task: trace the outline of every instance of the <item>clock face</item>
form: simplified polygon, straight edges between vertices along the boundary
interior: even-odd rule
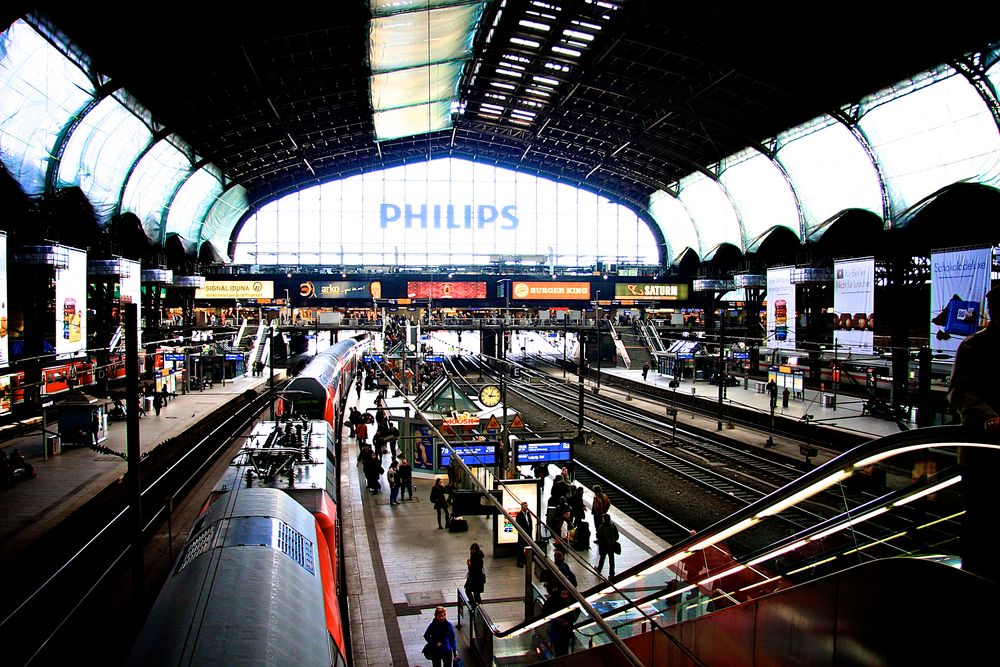
[[[500,403],[501,397],[500,387],[496,385],[486,385],[481,390],[479,395],[480,401],[485,407],[493,407]]]

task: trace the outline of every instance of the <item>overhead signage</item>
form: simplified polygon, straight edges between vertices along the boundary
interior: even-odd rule
[[[444,356],[440,355],[428,355],[423,358],[427,362],[436,363],[440,363],[444,362]]]
[[[195,299],[274,299],[274,281],[231,280],[229,281],[206,281],[204,287],[195,290]]]
[[[382,363],[384,358],[382,354],[372,354],[368,355],[363,355],[362,360],[366,363],[371,363],[373,362],[378,363]]]
[[[241,361],[245,358],[242,354],[236,353],[226,353],[225,356],[225,360],[230,361]]]
[[[182,353],[164,353],[164,361],[177,362],[183,362],[185,359],[185,355]]]
[[[518,227],[519,221],[516,205],[474,205],[470,204],[458,205],[447,203],[398,204],[386,202],[381,202],[379,214],[379,224],[381,229],[408,229],[412,228],[429,229],[498,229],[513,230]]]
[[[465,464],[471,466],[496,465],[496,443],[484,443],[481,444],[453,446],[454,450]],[[449,466],[451,461],[451,453],[446,446],[441,445],[439,452],[439,468],[445,468]]]
[[[377,299],[382,297],[381,281],[306,281],[299,284],[299,295],[307,299]]]
[[[615,288],[615,297],[642,300],[686,300],[688,296],[688,284],[652,283],[616,283]]]
[[[442,426],[452,427],[457,426],[478,426],[480,422],[479,418],[476,416],[468,413],[464,413],[453,417],[446,417],[442,419]]]
[[[443,282],[421,281],[412,281],[407,283],[407,296],[412,299],[486,299],[486,281]]]
[[[525,300],[556,299],[561,300],[590,300],[590,284],[586,282],[525,282],[515,281],[512,285],[512,295],[514,299]]]
[[[557,441],[517,441],[515,450],[516,454],[516,464],[531,464],[541,462],[564,462],[572,460],[572,440],[559,440]]]
[[[745,351],[733,351],[730,356],[734,359],[749,359],[749,352]]]
[[[992,248],[986,247],[955,251],[931,253],[931,292],[930,337],[931,348],[935,352],[954,353],[963,339],[974,333],[985,324],[985,296],[990,288],[992,261]]]

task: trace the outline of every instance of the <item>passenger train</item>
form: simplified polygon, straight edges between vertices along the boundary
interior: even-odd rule
[[[290,394],[280,419],[256,423],[230,467],[209,496],[135,644],[129,660],[130,665],[347,665],[350,644],[338,508],[339,496],[339,436],[345,399],[362,345],[353,338],[334,345],[315,360],[297,380],[299,394]]]

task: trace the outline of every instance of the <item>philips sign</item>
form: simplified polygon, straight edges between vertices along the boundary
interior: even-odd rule
[[[499,207],[491,205],[415,204],[400,205],[389,203],[382,203],[380,207],[380,227],[384,229],[401,224],[403,228],[442,229],[482,229],[498,224],[500,229],[515,230],[518,226],[517,206],[511,205]]]

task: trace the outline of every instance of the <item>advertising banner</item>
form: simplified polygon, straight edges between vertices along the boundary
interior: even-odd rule
[[[414,449],[412,465],[414,469],[432,470],[434,467],[433,461],[434,443],[435,439],[432,431],[430,427],[425,425],[416,425],[414,428]]]
[[[521,502],[527,502],[529,515],[538,516],[539,508],[539,485],[536,480],[530,479],[528,480],[499,480],[498,484],[503,493],[501,502],[505,510],[514,518],[522,511]],[[500,514],[495,520],[497,521],[496,544],[516,544],[518,540],[518,533],[504,515]],[[533,525],[537,531],[537,522],[533,521]]]
[[[795,334],[796,316],[795,293],[795,287],[790,281],[792,267],[767,269],[767,311],[766,315],[768,347],[783,349],[792,349],[796,348]]]
[[[686,300],[688,296],[688,284],[636,283],[616,283],[615,288],[615,297],[642,300]]]
[[[141,264],[137,261],[121,259],[122,271],[120,276],[119,293],[120,306],[130,303],[138,304],[138,311],[140,315],[136,324],[137,332],[137,340],[142,340],[141,333],[141,323],[142,319],[141,314]]]
[[[515,281],[512,285],[512,295],[514,299],[521,300],[551,299],[568,300],[590,300],[590,284],[586,282],[527,282]]]
[[[196,289],[195,299],[274,299],[274,281],[246,280],[228,280],[226,281],[206,281],[205,287]]]
[[[989,291],[992,259],[992,248],[979,248],[931,253],[931,287],[930,340],[932,350],[936,353],[954,353],[963,339],[985,325],[985,295]]]
[[[0,367],[5,367],[9,365],[8,311],[7,263],[7,238],[6,233],[0,232]]]
[[[874,275],[875,267],[874,258],[839,260],[834,263],[834,307],[836,319],[834,323],[834,336],[835,344],[850,351],[868,353],[873,352],[874,306]]]
[[[55,334],[57,358],[71,357],[83,352],[86,347],[86,328],[87,256],[85,251],[64,247],[67,259],[66,268],[56,270],[56,285]]]
[[[486,282],[446,282],[412,281],[407,284],[407,297],[421,299],[486,299]]]
[[[299,295],[307,299],[378,299],[382,297],[381,283],[377,281],[307,281],[299,284]]]

